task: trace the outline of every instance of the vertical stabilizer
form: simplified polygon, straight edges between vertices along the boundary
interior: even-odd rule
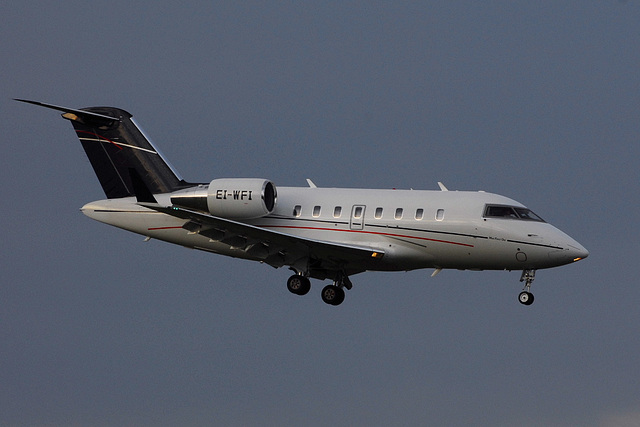
[[[17,100],[61,111],[64,118],[70,120],[105,193],[108,198],[118,198],[136,195],[136,190],[142,187],[134,180],[140,180],[151,194],[166,193],[192,185],[182,180],[143,133],[132,119],[132,115],[121,109],[110,107],[91,107],[78,110],[34,101]]]

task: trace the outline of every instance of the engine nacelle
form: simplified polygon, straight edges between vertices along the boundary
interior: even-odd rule
[[[262,217],[271,213],[275,207],[277,196],[276,187],[272,182],[264,179],[244,178],[230,178],[226,179],[214,179],[208,186],[202,185],[173,193],[170,200],[174,205],[203,211],[207,211],[213,215],[230,219],[249,219]]]
[[[251,179],[238,178],[234,179],[217,179],[212,181],[209,185],[207,200],[209,212],[214,215],[226,218],[241,219],[247,219],[263,217],[271,213],[275,207],[277,194],[275,185],[270,181],[262,179]]]

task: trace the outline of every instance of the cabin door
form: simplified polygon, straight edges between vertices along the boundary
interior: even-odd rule
[[[354,205],[352,208],[350,222],[350,228],[353,230],[362,230],[364,225],[364,217],[366,205]]]

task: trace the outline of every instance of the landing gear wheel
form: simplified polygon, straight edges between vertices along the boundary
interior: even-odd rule
[[[322,300],[327,304],[336,306],[341,304],[345,298],[345,294],[343,289],[335,285],[328,285],[323,288],[321,294]]]
[[[531,292],[524,291],[520,293],[518,298],[520,303],[524,305],[531,305],[534,301],[534,296]]]
[[[310,281],[307,277],[297,274],[290,277],[287,281],[287,287],[289,291],[297,295],[304,295],[308,293],[310,289],[311,283],[310,285]]]
[[[534,300],[534,296],[530,291],[531,285],[535,278],[535,269],[529,269],[527,270],[523,270],[520,281],[525,283],[523,291],[519,294],[518,298],[520,303],[527,306],[532,304]]]

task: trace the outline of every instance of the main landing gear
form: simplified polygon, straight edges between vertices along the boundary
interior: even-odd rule
[[[525,283],[523,290],[518,297],[520,303],[524,305],[531,305],[534,301],[534,295],[530,291],[531,285],[535,278],[535,269],[529,269],[527,270],[523,270],[520,281]]]
[[[344,288],[348,289],[352,289],[352,284],[348,277],[345,275],[340,274],[332,285],[328,285],[323,288],[321,294],[322,300],[327,304],[335,306],[339,305],[344,301],[345,297]],[[293,274],[287,281],[287,287],[290,292],[297,295],[305,295],[309,292],[311,284],[309,278],[302,274]]]

